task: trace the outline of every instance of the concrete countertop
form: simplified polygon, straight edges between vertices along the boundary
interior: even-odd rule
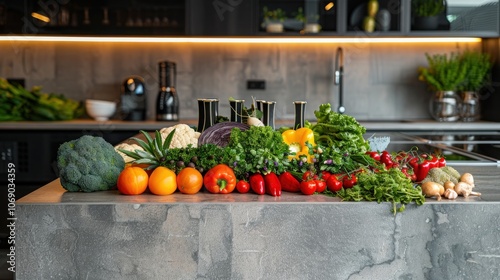
[[[129,121],[113,120],[101,122],[91,120],[84,119],[80,120],[45,122],[33,122],[29,121],[23,122],[0,122],[0,130],[62,130],[89,129],[112,130],[155,130],[181,123],[185,123],[191,125],[197,125],[197,120],[191,119],[182,120],[178,122],[144,121]],[[432,120],[404,120],[400,121],[382,120],[375,120],[371,121],[359,120],[360,124],[364,126],[369,131],[463,131],[500,131],[500,122],[479,121],[477,122],[439,122]],[[279,120],[275,122],[277,127],[284,126],[293,126],[293,120]]]
[[[308,196],[286,192],[280,197],[265,195],[232,193],[227,195],[200,193],[193,195],[174,194],[169,196],[157,196],[146,194],[135,196],[120,195],[115,191],[91,193],[66,193],[56,180],[16,202],[15,236],[16,278],[21,279],[275,279],[498,279],[500,263],[500,233],[498,229],[500,205],[500,167],[463,167],[457,168],[461,172],[470,171],[475,177],[477,191],[481,192],[482,196],[439,201],[429,198],[421,207],[411,203],[402,214],[392,215],[390,203],[362,202],[341,202],[338,198],[321,195]]]

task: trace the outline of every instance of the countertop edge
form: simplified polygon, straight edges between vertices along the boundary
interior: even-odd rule
[[[133,121],[111,120],[107,121],[81,120],[64,121],[42,122],[29,121],[15,122],[0,122],[0,130],[76,130],[87,129],[108,131],[119,130],[155,130],[171,126],[181,123],[196,126],[198,120],[190,119],[175,122],[147,120],[149,121]],[[358,122],[369,131],[375,131],[379,130],[388,131],[466,131],[500,131],[500,122],[481,121],[475,122],[440,122],[429,120],[417,120],[413,121],[360,121]],[[293,120],[278,120],[275,122],[277,127],[286,126],[293,126]]]

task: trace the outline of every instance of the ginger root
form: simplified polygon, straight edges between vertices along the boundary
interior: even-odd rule
[[[458,182],[460,183],[456,184],[454,189],[457,193],[458,195],[462,195],[463,197],[467,197],[470,195],[480,196],[481,194],[482,193],[472,191],[473,187],[473,186],[465,182]]]

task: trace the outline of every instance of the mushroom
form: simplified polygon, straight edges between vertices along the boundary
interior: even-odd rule
[[[460,182],[464,182],[468,184],[473,188],[475,187],[474,182],[473,175],[469,173],[463,173],[461,177],[460,178]]]

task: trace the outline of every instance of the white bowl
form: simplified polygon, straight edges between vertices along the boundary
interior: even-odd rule
[[[98,121],[105,121],[109,119],[115,113],[116,109],[117,106],[115,102],[100,100],[95,100],[90,99],[86,100],[86,110],[88,115],[94,119]]]

